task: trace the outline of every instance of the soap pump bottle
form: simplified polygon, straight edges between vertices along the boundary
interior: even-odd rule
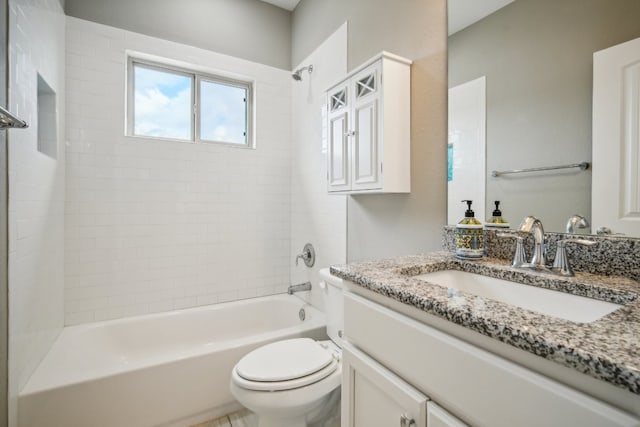
[[[474,212],[471,208],[472,200],[463,200],[467,205],[467,209],[465,212],[465,216],[456,226],[455,237],[456,235],[456,257],[463,259],[475,259],[482,258],[484,251],[483,224],[474,217]]]
[[[492,216],[485,225],[488,228],[509,228],[510,226],[509,222],[502,217],[502,213],[500,209],[499,210],[500,201],[494,201],[495,206],[495,210],[493,211]]]

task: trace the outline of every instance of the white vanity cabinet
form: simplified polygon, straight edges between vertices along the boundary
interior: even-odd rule
[[[583,427],[640,426],[640,420],[626,412],[531,370],[441,331],[373,301],[351,292],[345,292],[345,336],[349,343],[343,364],[343,422],[346,427],[375,426],[403,426],[398,415],[405,412],[412,418],[416,426],[437,427],[460,427],[465,425],[499,427],[579,426]],[[404,389],[404,393],[416,400],[414,408],[407,404],[399,404]],[[370,410],[369,419],[372,424],[358,424],[358,415]],[[416,396],[423,396],[427,415],[422,414],[423,409]],[[383,424],[375,423],[381,419],[390,420]]]
[[[407,427],[427,427],[427,397],[390,371],[362,352],[347,344],[343,349],[342,370],[343,368],[341,419],[343,427],[388,427],[392,426]]]
[[[411,61],[386,52],[382,52],[355,70],[345,79],[327,90],[327,169],[328,191],[332,193],[350,194],[367,193],[410,193],[410,69]]]
[[[466,424],[463,423],[458,419],[434,402],[430,401],[427,404],[427,427],[466,427]]]
[[[422,393],[376,361],[350,344],[346,344],[343,351],[342,414],[342,427],[466,427],[466,425],[435,403]]]

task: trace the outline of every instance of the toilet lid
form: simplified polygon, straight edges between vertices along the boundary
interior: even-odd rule
[[[239,376],[249,381],[268,382],[286,381],[307,376],[319,371],[328,366],[334,360],[331,352],[310,338],[299,338],[280,341],[263,346],[251,352],[242,358],[236,366],[236,371]]]

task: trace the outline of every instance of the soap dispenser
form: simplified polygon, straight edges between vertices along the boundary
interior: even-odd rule
[[[499,210],[500,201],[494,201],[495,206],[495,210],[493,211],[492,216],[485,225],[488,228],[509,228],[510,226],[509,222],[502,217],[502,213],[500,209]]]
[[[481,222],[474,217],[474,212],[471,208],[472,200],[463,200],[467,205],[467,209],[465,212],[465,216],[456,226],[456,257],[463,259],[477,259],[483,257],[484,249],[483,226]]]

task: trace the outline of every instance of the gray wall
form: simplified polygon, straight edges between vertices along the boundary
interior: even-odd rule
[[[411,158],[412,192],[407,195],[362,195],[348,198],[347,239],[347,261],[354,261],[421,252],[440,248],[442,226],[446,219],[446,22],[446,0],[418,0],[395,2],[384,0],[302,0],[293,13],[292,32],[292,55],[294,64],[303,58],[342,23],[348,20],[348,66],[351,70],[383,49],[413,60],[411,83]]]
[[[592,68],[593,52],[640,36],[640,2],[636,0],[517,0],[494,14],[449,38],[449,87],[487,75],[487,171],[565,164],[591,160]],[[567,218],[576,212],[590,217],[591,203],[591,172],[520,175],[513,178],[487,178],[487,196],[486,215],[490,214],[493,208],[492,200],[501,200],[503,214],[515,227],[525,215],[533,214],[541,218],[548,230],[563,231]]]
[[[70,0],[66,0],[65,11],[67,15],[206,49],[287,70],[291,69],[291,12],[257,0]]]

